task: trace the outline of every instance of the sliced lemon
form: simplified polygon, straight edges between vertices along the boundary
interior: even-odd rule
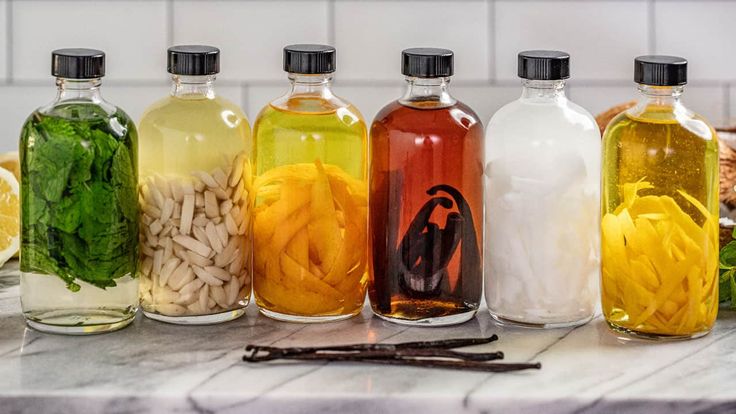
[[[20,180],[20,171],[19,154],[17,151],[13,151],[0,154],[0,168],[3,168],[9,171],[14,175],[17,180]]]
[[[19,224],[20,220],[19,211],[20,206],[18,181],[12,173],[4,168],[0,168],[0,267],[18,251],[20,242],[19,232]]]

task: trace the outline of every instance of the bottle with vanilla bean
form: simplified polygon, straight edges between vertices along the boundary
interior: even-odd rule
[[[250,297],[251,285],[250,191],[251,181],[250,153],[252,146],[250,127],[246,118],[238,106],[218,96],[215,91],[215,78],[219,70],[219,50],[213,46],[172,46],[168,51],[168,72],[172,74],[171,94],[148,108],[140,123],[140,174],[139,195],[141,215],[140,240],[141,305],[145,315],[153,319],[178,324],[207,324],[227,321],[241,316]]]
[[[483,203],[483,127],[474,111],[451,96],[448,86],[453,70],[453,53],[447,49],[419,48],[403,50],[403,73],[408,84],[404,96],[382,108],[371,126],[370,211],[370,264],[369,295],[373,312],[382,318],[402,324],[433,326],[461,323],[474,317],[480,303],[482,286],[482,261],[481,252]]]

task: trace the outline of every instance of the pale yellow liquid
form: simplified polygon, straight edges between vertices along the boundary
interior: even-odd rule
[[[215,169],[224,171],[228,177],[234,161],[239,154],[245,154],[245,170],[251,167],[250,159],[252,148],[251,130],[247,119],[238,106],[220,97],[208,98],[200,94],[169,96],[153,104],[142,117],[139,129],[139,177],[142,186],[154,174],[166,182],[191,181],[195,172],[211,173]],[[141,293],[141,305],[150,317],[152,313],[179,317],[178,323],[196,323],[183,320],[189,317],[205,316],[209,313],[224,311],[219,306],[216,311],[187,311],[185,315],[167,313],[151,306],[162,301],[156,289],[149,293],[143,286],[151,286],[151,275],[142,274]],[[250,298],[250,247],[244,253],[245,273],[236,270],[234,276],[241,275],[238,299],[230,308],[243,308]],[[249,220],[249,201],[236,202],[245,221]],[[210,322],[221,322],[241,315],[225,310],[222,316]],[[239,235],[250,245],[250,234],[248,230],[244,235]],[[168,223],[176,225],[177,221],[173,216]],[[141,263],[147,258],[142,249]],[[246,190],[251,186],[245,183]],[[244,177],[251,175],[245,172]]]
[[[231,161],[235,155],[243,151],[250,155],[252,148],[251,131],[247,119],[238,106],[220,97],[203,98],[200,94],[182,97],[167,97],[152,105],[142,117],[139,129],[139,168],[141,180],[152,173],[189,175],[193,171],[201,170],[209,171],[223,164],[223,156]]]

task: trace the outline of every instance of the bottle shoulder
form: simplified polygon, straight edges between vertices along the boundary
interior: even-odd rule
[[[637,105],[616,115],[608,124],[603,135],[604,140],[610,139],[614,135],[618,136],[622,131],[633,128],[637,129],[641,128],[653,131],[668,129],[680,129],[688,131],[690,135],[709,141],[717,142],[717,134],[714,127],[704,117],[681,105],[674,108],[649,105]]]
[[[488,123],[487,134],[491,139],[496,136],[508,134],[532,138],[541,135],[549,135],[555,132],[565,131],[569,134],[592,135],[600,137],[600,132],[594,117],[584,108],[568,99],[563,99],[548,103],[528,102],[518,99],[505,105],[492,116]]]
[[[418,133],[431,133],[436,130],[445,130],[455,128],[469,130],[482,130],[483,126],[480,118],[474,110],[464,103],[459,101],[452,105],[443,107],[433,107],[421,108],[402,104],[398,99],[387,104],[377,113],[371,127],[375,129],[387,128]]]
[[[254,131],[275,128],[296,129],[337,129],[354,131],[364,134],[367,129],[365,121],[360,111],[353,105],[346,101],[342,101],[338,104],[321,99],[292,97],[291,102],[273,101],[262,108],[254,121]]]

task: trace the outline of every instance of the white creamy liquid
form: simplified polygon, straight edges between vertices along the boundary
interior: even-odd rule
[[[599,258],[600,136],[594,120],[586,111],[562,97],[551,99],[523,99],[510,103],[495,114],[488,125],[486,138],[485,201],[485,292],[488,308],[494,316],[503,320],[536,325],[571,325],[587,321],[594,313],[598,300]]]

